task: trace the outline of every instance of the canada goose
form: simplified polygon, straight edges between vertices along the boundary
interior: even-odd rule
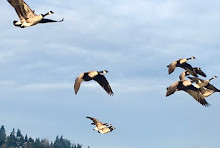
[[[88,118],[94,122],[90,124],[92,124],[96,126],[93,130],[95,130],[102,134],[107,134],[105,133],[111,132],[116,128],[111,125],[112,124],[104,123],[100,122],[99,120],[92,117],[85,117]]]
[[[205,80],[195,77],[187,77],[197,84],[195,84],[195,87],[200,88],[205,87],[209,89],[213,90],[217,92],[219,92],[219,90],[209,83],[210,81],[218,77],[216,76],[213,77],[207,80]]]
[[[205,98],[202,94],[200,90],[192,85],[192,82],[188,80],[183,80],[181,81],[177,81],[175,82],[169,87],[167,89],[166,97],[176,92],[177,91],[183,90],[184,91],[191,95],[191,96],[201,104],[205,106],[209,106],[209,105],[204,98]]]
[[[202,68],[194,67],[192,68],[194,73],[195,77],[197,77],[197,74],[202,75],[200,76],[206,77],[206,74],[200,69]],[[187,70],[185,70],[185,71],[181,73],[179,77],[181,79],[179,80],[183,80],[186,78],[184,77],[190,75],[189,71]]]
[[[195,59],[195,57],[190,57],[192,58],[182,58],[178,60],[173,62],[167,66],[168,68],[168,73],[170,74],[174,71],[176,67],[180,67],[188,71],[191,75],[196,76],[197,76],[191,65],[187,63],[185,63],[189,60]]]
[[[107,80],[103,74],[108,73],[108,71],[106,70],[102,70],[104,71],[91,71],[82,73],[76,78],[74,86],[75,92],[76,95],[80,87],[82,81],[87,81],[94,80],[99,83],[102,87],[110,96],[114,94]]]
[[[49,11],[48,13],[44,14],[36,15],[30,8],[23,0],[7,0],[14,8],[20,20],[21,21],[14,21],[13,23],[15,26],[23,28],[28,27],[35,25],[39,23],[44,23],[57,22],[61,22],[65,19],[63,19],[59,21],[52,20],[48,19],[43,19],[48,15],[50,15],[54,13],[55,12]]]

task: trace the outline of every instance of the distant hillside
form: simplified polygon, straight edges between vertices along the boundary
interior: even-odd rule
[[[62,136],[60,137],[57,136],[55,141],[53,142],[51,142],[46,139],[38,139],[40,138],[34,139],[32,138],[27,136],[23,136],[20,130],[18,128],[17,132],[15,132],[14,128],[10,134],[11,135],[6,135],[6,132],[4,126],[1,126],[0,131],[0,148],[83,148],[82,145],[78,144],[73,144],[68,140],[63,138]]]

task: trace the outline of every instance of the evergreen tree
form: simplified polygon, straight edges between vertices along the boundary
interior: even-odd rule
[[[21,137],[22,135],[20,129],[18,129],[16,135],[17,137]]]
[[[34,139],[30,137],[28,140],[28,143],[33,143],[34,141]]]
[[[82,148],[82,145],[78,144],[77,144],[76,148]]]
[[[41,139],[41,145],[40,143],[41,147],[42,148],[50,148],[50,145],[48,140],[47,139],[43,139],[42,141]]]
[[[62,148],[60,147],[65,148],[72,148],[71,144],[69,140],[63,139],[62,135],[60,138],[57,136],[55,141],[54,144],[54,148]]]
[[[15,131],[13,128],[13,131],[11,133],[9,137],[7,137],[7,143],[8,147],[16,147],[16,142]]]
[[[28,136],[26,134],[25,138],[25,142],[28,142]]]
[[[0,131],[0,146],[1,146],[5,143],[6,139],[6,134],[4,126],[1,126]]]
[[[35,141],[34,147],[37,148],[41,148],[41,143],[39,138],[38,137]]]
[[[16,135],[16,143],[18,147],[23,145],[25,141],[24,138],[24,136],[22,135],[20,130],[18,128]]]
[[[0,148],[82,148],[82,145],[78,144],[71,144],[70,140],[62,138],[64,137],[62,135],[59,139],[59,136],[57,136],[55,141],[50,143],[47,139],[42,139],[42,140],[38,138],[35,141],[32,137],[28,138],[27,134],[24,139],[24,137],[19,129],[17,130],[16,135],[14,128],[13,131],[9,134],[11,135],[7,136],[5,130],[4,126],[1,126],[0,131]],[[90,148],[89,146],[88,148]]]

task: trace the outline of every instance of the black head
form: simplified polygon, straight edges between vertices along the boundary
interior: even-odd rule
[[[47,12],[50,14],[54,14],[54,12],[52,11]]]

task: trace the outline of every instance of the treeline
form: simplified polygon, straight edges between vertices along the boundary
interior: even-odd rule
[[[0,148],[83,148],[82,145],[78,144],[73,144],[68,140],[63,138],[62,136],[60,137],[57,136],[55,141],[54,142],[50,142],[46,139],[40,139],[38,138],[34,139],[30,137],[29,138],[26,134],[24,137],[19,129],[15,132],[14,128],[13,131],[7,137],[6,132],[4,126],[1,126],[0,131]]]

